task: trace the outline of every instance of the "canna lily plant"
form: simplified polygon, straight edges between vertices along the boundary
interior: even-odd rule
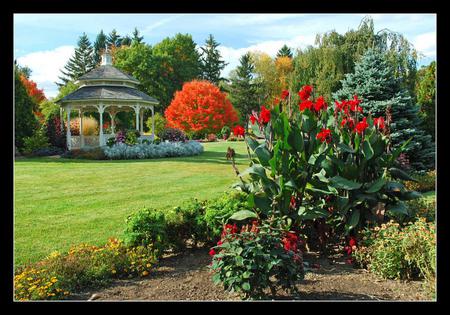
[[[388,112],[386,122],[383,117],[373,118],[369,114],[366,118],[362,112],[361,101],[355,96],[350,100],[336,101],[334,107],[328,106],[322,96],[315,98],[312,86],[304,86],[299,93],[298,111],[289,108],[292,99],[288,91],[284,91],[279,102],[270,109],[263,106],[259,113],[254,112],[250,118],[252,129],[245,136],[247,146],[253,153],[249,167],[241,174],[233,164],[240,181],[234,187],[247,193],[249,204],[254,208],[254,212],[248,211],[235,213],[230,219],[239,220],[257,217],[262,219],[275,216],[286,217],[288,225],[299,225],[302,221],[333,216],[340,225],[344,226],[347,233],[358,227],[362,227],[366,222],[380,220],[386,212],[395,215],[409,215],[404,201],[420,197],[419,193],[407,190],[398,180],[415,180],[396,166],[396,160],[408,144],[409,140],[394,151],[390,150],[389,126],[391,117]]]

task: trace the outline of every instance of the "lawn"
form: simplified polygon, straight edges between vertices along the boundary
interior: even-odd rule
[[[201,156],[147,160],[111,161],[97,161],[62,159],[42,158],[22,159],[15,162],[15,219],[14,226],[15,262],[16,266],[43,258],[54,250],[66,250],[72,245],[80,243],[99,245],[103,243],[110,237],[120,237],[123,231],[125,218],[132,212],[145,206],[166,209],[179,205],[191,198],[208,199],[219,195],[228,189],[237,179],[229,161],[225,157],[227,146],[235,148],[238,164],[243,171],[248,163],[244,142],[217,142],[204,144],[205,151]]]

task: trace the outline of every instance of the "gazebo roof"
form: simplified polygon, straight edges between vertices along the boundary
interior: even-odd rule
[[[70,101],[104,100],[107,101],[143,101],[148,103],[152,103],[157,104],[158,102],[156,99],[136,89],[124,86],[84,86],[71,93],[58,101],[58,103],[62,103]]]
[[[136,78],[121,71],[111,65],[102,65],[90,71],[79,77],[79,81],[102,80],[112,80],[131,81],[135,83],[135,84],[139,84],[139,82]]]

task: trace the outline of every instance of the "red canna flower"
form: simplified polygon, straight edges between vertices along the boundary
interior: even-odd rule
[[[312,92],[312,86],[308,85],[304,86],[303,87],[299,92],[298,94],[301,100],[303,101],[308,100]]]
[[[360,134],[362,134],[369,125],[368,124],[366,121],[366,117],[364,117],[362,121],[357,124],[356,123],[355,131]]]
[[[385,127],[385,122],[383,117],[378,117],[380,118],[374,118],[373,124],[380,130],[383,130]]]
[[[271,115],[270,110],[268,110],[265,106],[261,106],[260,119],[260,123],[266,124],[270,121]]]
[[[212,249],[209,251],[209,255],[211,256],[214,256],[216,253],[214,249]]]
[[[352,236],[353,237],[350,237],[349,243],[350,247],[356,246],[357,244],[356,238]]]
[[[281,100],[277,97],[275,97],[273,103],[275,105],[279,103],[280,101]]]
[[[300,111],[305,111],[303,110],[307,109],[311,110],[313,106],[313,102],[309,100],[305,100],[300,103],[299,102],[299,107]]]
[[[282,99],[284,100],[289,97],[289,91],[287,90],[283,90],[281,96]]]
[[[256,124],[254,123],[258,120],[257,119],[253,114],[250,116],[250,120],[252,124]]]
[[[236,136],[244,136],[245,132],[245,129],[241,126],[237,125],[239,126],[234,127],[233,132]]]
[[[323,96],[319,96],[317,100],[314,105],[314,109],[317,113],[318,112],[323,109],[325,110],[327,109],[327,105],[324,100]]]
[[[318,133],[316,137],[318,139],[323,143],[324,142],[330,143],[332,139],[331,138],[331,130],[329,129],[322,128],[321,132]]]

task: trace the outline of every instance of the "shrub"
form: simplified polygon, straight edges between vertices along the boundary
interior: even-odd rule
[[[138,143],[138,137],[140,137],[140,133],[138,131],[134,130],[128,130],[126,133],[125,139],[124,143],[130,146],[135,145]]]
[[[162,130],[158,135],[158,136],[162,141],[177,142],[182,141],[186,141],[187,139],[186,135],[185,134],[182,130],[174,128],[167,127]]]
[[[68,151],[61,155],[62,158],[85,159],[94,160],[105,160],[106,156],[102,148],[96,148],[91,148],[75,149]]]
[[[33,113],[33,110],[35,106],[34,100],[28,95],[27,90],[22,81],[21,78],[23,75],[19,69],[20,68],[15,67],[14,100],[14,120],[15,118],[14,127],[14,134],[15,144],[19,150],[22,150],[24,138],[27,137],[32,137],[33,134],[38,125],[38,121]]]
[[[432,170],[424,174],[420,174],[414,175],[413,176],[417,181],[418,182],[410,181],[405,181],[405,187],[410,190],[413,190],[421,192],[425,192],[435,190],[436,180],[436,170]]]
[[[33,153],[33,151],[44,148],[48,148],[49,146],[48,139],[46,135],[45,136],[45,132],[42,128],[37,130],[36,130],[32,136],[30,137],[25,137],[23,140],[24,144],[23,149],[23,153],[28,155]]]
[[[124,143],[117,143],[110,147],[106,147],[103,149],[107,158],[112,159],[138,159],[153,158],[174,157],[189,156],[201,154],[203,151],[203,146],[196,141],[189,141],[185,142],[178,142],[168,143],[162,142],[159,144],[140,144],[129,146]]]
[[[128,216],[126,220],[126,228],[124,232],[124,241],[129,246],[152,246],[156,255],[160,256],[166,247],[168,240],[165,215],[162,211],[150,208],[144,208]]]
[[[207,138],[208,143],[209,142],[213,142],[217,141],[217,136],[214,134],[209,134]]]
[[[392,279],[412,279],[418,276],[424,277],[426,279],[433,279],[435,275],[436,261],[436,254],[435,249],[436,243],[435,228],[434,223],[427,223],[424,218],[419,218],[416,222],[412,222],[403,227],[392,221],[379,227],[364,230],[362,240],[360,246],[354,253],[354,257],[358,263],[372,272],[385,278]]]
[[[227,138],[230,135],[231,131],[230,127],[229,126],[225,126],[221,129],[221,133],[224,137],[226,135]]]
[[[436,209],[436,201],[427,202],[427,201],[421,198],[421,199],[412,200],[408,202],[407,203],[409,209],[410,215],[411,216],[415,218],[423,218],[427,221],[429,222],[433,222],[435,221]]]
[[[243,210],[251,210],[247,202],[247,195],[243,193],[235,191],[229,192],[231,193],[226,193],[220,197],[206,202],[205,206],[205,210],[204,219],[206,223],[208,238],[209,236],[209,240],[216,241],[220,238],[222,231],[223,225],[226,223],[230,216],[236,212]]]
[[[167,121],[164,116],[159,113],[155,113],[154,116],[154,127],[155,135],[159,136],[160,132],[162,132],[166,126],[167,125]],[[149,130],[152,131],[152,117],[150,116],[147,121],[146,124]]]
[[[224,125],[232,125],[238,121],[238,114],[224,92],[220,91],[218,87],[207,81],[199,81],[196,80],[184,83],[181,91],[176,91],[172,101],[165,111],[165,116],[170,127],[178,128],[189,134],[194,132],[215,133],[219,132]]]
[[[120,241],[116,239],[110,239],[105,245],[100,247],[83,244],[71,247],[67,253],[54,252],[45,259],[37,263],[17,269],[14,279],[14,290],[15,299],[20,300],[53,299],[61,299],[69,295],[71,291],[77,291],[91,287],[97,287],[109,283],[111,279],[118,278],[148,275],[151,268],[156,261],[154,253],[150,246],[127,247]]]
[[[237,226],[228,224],[224,226],[221,240],[209,253],[213,256],[211,268],[214,272],[213,279],[215,284],[222,283],[226,291],[242,293],[244,298],[262,298],[266,296],[266,289],[270,289],[274,296],[278,286],[293,294],[297,292],[295,284],[297,280],[302,280],[304,276],[302,253],[299,249],[299,239],[297,235],[282,228],[279,222],[263,222],[260,227],[256,220],[250,225],[244,225],[239,232]]]
[[[184,244],[188,239],[192,239],[195,245],[199,242],[205,242],[209,239],[208,234],[207,226],[205,218],[206,204],[207,206],[208,201],[200,201],[196,199],[192,199],[180,206],[174,208],[175,213],[181,214],[183,224],[182,231],[177,231],[178,235],[182,236]]]
[[[46,134],[48,138],[49,142],[51,146],[58,147],[62,149],[66,149],[66,131],[64,126],[61,122],[60,118],[56,115],[51,115],[47,118],[46,125]],[[63,130],[61,130],[61,129],[61,124],[63,128]]]
[[[47,156],[60,155],[64,154],[65,151],[62,149],[58,147],[50,146],[52,147],[45,148],[41,148],[34,150],[33,149],[32,155],[35,156]]]

